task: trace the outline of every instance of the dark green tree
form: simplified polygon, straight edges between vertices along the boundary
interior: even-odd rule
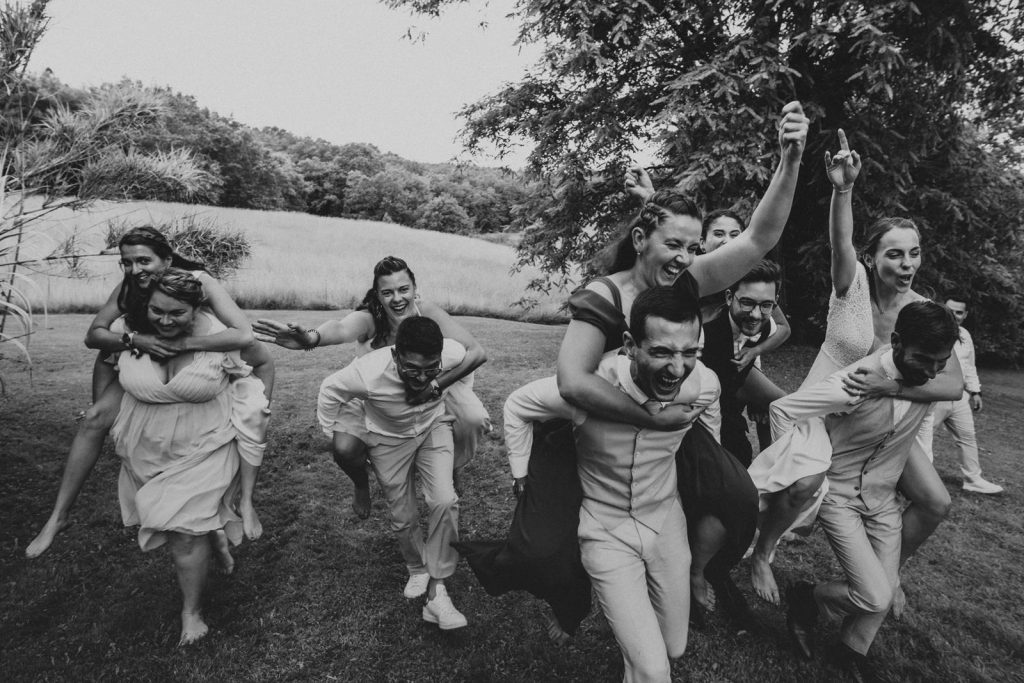
[[[867,163],[855,200],[855,217],[861,227],[884,215],[908,216],[921,226],[926,253],[920,284],[941,293],[953,276],[978,313],[978,345],[983,354],[1024,359],[1023,275],[1012,259],[1022,250],[1021,223],[1024,205],[1020,176],[1020,146],[1024,108],[1024,23],[1019,2],[992,0],[698,0],[686,3],[657,0],[517,0],[523,40],[542,43],[543,58],[516,82],[463,109],[467,147],[493,143],[506,150],[522,139],[533,145],[527,167],[541,187],[522,206],[518,223],[525,229],[520,258],[557,275],[588,259],[617,233],[630,210],[621,193],[621,177],[632,156],[643,150],[658,157],[653,172],[658,184],[679,184],[706,209],[732,207],[749,212],[772,173],[776,116],[785,100],[800,99],[813,122],[797,197],[778,255],[786,267],[787,304],[797,324],[820,320],[828,292],[827,204],[830,189],[820,164],[824,150],[835,147],[835,130],[842,126]],[[388,4],[434,14],[461,0],[386,0]]]
[[[454,197],[448,194],[442,194],[433,198],[420,209],[420,216],[413,227],[419,229],[460,234],[468,234],[473,231],[473,221],[465,210]]]

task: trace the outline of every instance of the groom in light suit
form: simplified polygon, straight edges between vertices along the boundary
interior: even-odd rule
[[[843,387],[842,378],[857,367],[870,367],[905,386],[920,386],[931,380],[944,368],[959,334],[955,319],[944,307],[926,300],[906,305],[897,316],[891,347],[882,349],[817,384],[775,401],[771,407],[773,432],[780,434],[790,429],[799,421],[822,415],[833,445],[833,458],[827,474],[829,488],[817,517],[845,573],[845,580],[816,584],[799,582],[789,591],[787,625],[802,655],[811,659],[815,624],[820,611],[842,618],[839,659],[855,681],[868,678],[867,652],[889,609],[898,583],[902,517],[895,491],[912,443],[932,404],[911,402],[897,397],[852,397]]]

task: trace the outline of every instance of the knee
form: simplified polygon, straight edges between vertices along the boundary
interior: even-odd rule
[[[206,537],[198,537],[190,534],[176,533],[173,532],[168,535],[168,544],[172,554],[176,557],[181,557],[191,555],[196,548],[197,540],[201,538],[203,542],[207,542]]]
[[[799,479],[790,486],[787,491],[787,496],[792,504],[802,505],[810,501],[820,487],[825,475],[815,475]]]
[[[944,488],[931,491],[920,500],[914,500],[913,503],[921,508],[922,512],[935,519],[940,521],[946,518],[950,511],[952,503],[949,492]]]
[[[341,467],[357,467],[366,465],[366,449],[364,444],[359,440],[352,438],[347,438],[343,439],[335,438],[332,444],[332,454],[335,461]]]
[[[653,657],[646,657],[642,656],[638,661],[634,662],[633,671],[634,675],[632,680],[647,681],[671,681],[671,667],[668,657],[664,657],[660,659]],[[683,649],[685,651],[685,643]]]
[[[107,405],[103,403],[92,404],[85,412],[81,425],[81,429],[97,432],[105,432],[109,431],[115,420],[120,408],[120,404]]]
[[[457,507],[459,499],[452,484],[439,491],[425,492],[425,501],[428,508],[432,511],[439,510],[445,513]]]
[[[889,609],[893,600],[894,594],[892,587],[887,584],[868,587],[862,590],[851,590],[851,599],[856,606],[865,613],[880,613]]]

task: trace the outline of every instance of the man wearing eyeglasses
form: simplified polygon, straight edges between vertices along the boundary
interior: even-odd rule
[[[760,345],[771,333],[771,320],[777,301],[781,272],[777,264],[764,259],[726,293],[727,315],[720,315],[704,325],[704,344],[702,361],[717,374],[721,384],[722,444],[747,468],[752,462],[752,448],[747,436],[747,423],[742,413],[748,402],[767,405],[785,394],[763,375],[745,355],[744,350]]]
[[[445,366],[453,367],[462,361],[466,349],[454,340],[444,339],[436,321],[419,316],[404,319],[397,328],[395,345],[370,352],[322,381],[316,414],[324,432],[332,438],[334,425],[343,403],[357,398],[364,401],[369,459],[387,499],[400,549],[410,574],[403,593],[408,599],[428,595],[421,617],[445,630],[467,626],[467,619],[452,605],[443,581],[454,572],[459,555],[450,543],[458,541],[458,500],[453,481],[454,451],[451,416],[444,413],[444,393],[435,380]],[[414,465],[420,476],[429,516],[425,540],[420,529],[413,471]],[[430,399],[412,405],[407,398],[419,395],[433,387]]]

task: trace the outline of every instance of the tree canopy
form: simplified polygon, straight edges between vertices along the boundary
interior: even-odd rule
[[[812,129],[790,222],[776,255],[786,268],[787,305],[797,324],[822,321],[828,293],[827,211],[830,189],[821,165],[824,150],[836,147],[835,130],[842,126],[867,164],[855,196],[855,217],[862,228],[883,215],[908,216],[920,225],[926,260],[917,284],[941,296],[954,287],[972,303],[981,353],[1022,361],[1024,270],[1020,261],[1024,207],[1020,137],[1024,108],[1024,21],[1018,1],[698,0],[684,3],[653,0],[517,0],[516,11],[522,23],[520,40],[544,44],[544,55],[520,80],[464,108],[464,138],[470,149],[487,142],[505,150],[523,140],[532,145],[528,169],[542,185],[518,216],[525,233],[520,257],[558,276],[588,259],[618,233],[629,209],[621,192],[621,177],[634,154],[651,152],[658,160],[651,170],[659,184],[678,184],[706,210],[730,207],[749,213],[773,172],[775,123],[783,103],[798,98],[812,118]],[[462,0],[385,0],[389,5],[435,14]]]

